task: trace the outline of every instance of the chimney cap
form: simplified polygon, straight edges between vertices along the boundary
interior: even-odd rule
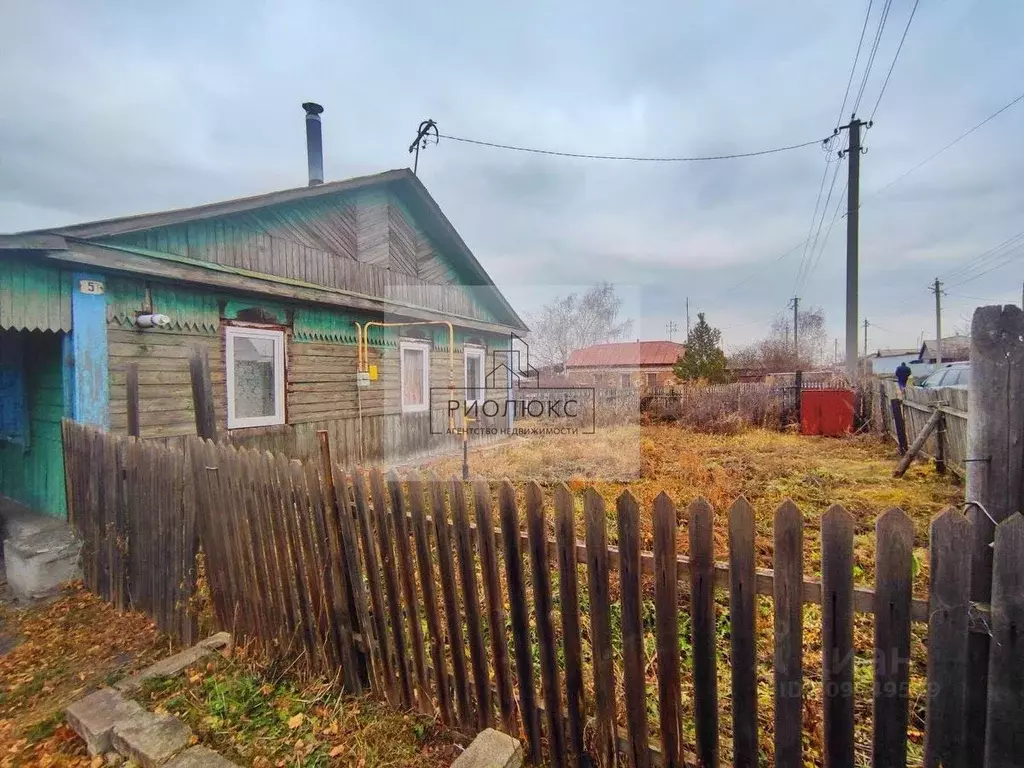
[[[314,102],[306,102],[302,104],[302,106],[306,112],[307,115],[317,115],[321,114],[324,110],[323,106]]]

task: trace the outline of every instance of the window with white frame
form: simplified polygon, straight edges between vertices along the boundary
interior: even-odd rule
[[[464,350],[464,368],[465,400],[468,405],[485,398],[485,376],[484,372],[485,354],[485,349],[481,347],[473,347],[467,346]]]
[[[228,419],[228,429],[285,424],[285,336],[283,331],[242,327],[227,327],[225,336]]]
[[[430,347],[428,342],[404,340],[400,342],[400,369],[403,412],[422,412],[429,410],[429,359]]]

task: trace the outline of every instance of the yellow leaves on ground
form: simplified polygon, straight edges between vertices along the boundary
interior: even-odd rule
[[[288,727],[293,730],[299,727],[302,723],[304,719],[304,715],[302,713],[298,713],[291,717],[288,721]]]

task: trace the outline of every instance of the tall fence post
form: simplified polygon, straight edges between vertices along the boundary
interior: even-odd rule
[[[1021,441],[1024,434],[1024,312],[1014,305],[978,307],[972,321],[970,354],[972,379],[968,397],[968,454],[966,458],[966,497],[968,517],[972,524],[971,600],[982,603],[990,602],[992,590],[992,547],[996,525],[1021,509],[1024,498],[1024,452]],[[966,712],[966,755],[983,755],[984,749],[991,638],[987,634],[971,633],[968,644],[967,679],[972,682],[967,691]]]
[[[127,428],[129,436],[140,438],[140,406],[138,364],[133,362],[126,365],[126,394],[127,416]]]
[[[197,346],[193,348],[190,360],[190,374],[197,434],[202,438],[216,442],[217,438],[216,418],[213,399],[212,381],[208,353],[205,348]]]

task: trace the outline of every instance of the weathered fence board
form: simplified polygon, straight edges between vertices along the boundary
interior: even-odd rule
[[[668,496],[663,491],[654,501],[654,556],[658,567],[655,576],[655,594],[660,730],[663,761],[666,768],[676,768],[683,765],[679,735],[680,723],[680,687],[678,595],[676,508]]]
[[[567,486],[563,483],[555,487],[556,525],[556,544],[558,556],[559,582],[559,595],[561,611],[566,697],[569,723],[567,752],[571,764],[579,768],[584,768],[584,733],[583,729],[584,695],[578,590],[577,564],[575,554],[576,545],[574,500]]]
[[[719,735],[717,684],[717,663],[715,650],[716,612],[714,597],[714,513],[709,503],[702,498],[691,503],[689,510],[690,553],[692,566],[690,574],[693,657],[694,705],[698,761],[702,768],[710,768],[718,765]]]
[[[822,573],[822,641],[824,704],[824,723],[826,762],[831,768],[854,768],[853,631],[852,595],[853,591],[853,547],[854,519],[843,507],[833,506],[823,515],[821,529]]]
[[[645,696],[646,690],[643,651],[640,569],[639,512],[637,503],[629,491],[624,491],[617,499],[618,534],[620,561],[619,573],[620,577],[621,623],[626,716],[629,736],[630,764],[636,768],[643,768],[650,764],[648,748],[648,731]]]
[[[731,507],[729,513],[729,559],[732,581],[730,591],[731,653],[733,733],[733,761],[735,766],[756,766],[758,755],[757,720],[757,701],[755,573],[755,532],[754,511],[746,499],[741,497]]]
[[[803,517],[792,501],[786,501],[777,509],[774,520],[774,626],[775,726],[774,744],[776,765],[782,768],[798,768],[802,767],[803,707],[803,604],[801,593],[803,574]]]

